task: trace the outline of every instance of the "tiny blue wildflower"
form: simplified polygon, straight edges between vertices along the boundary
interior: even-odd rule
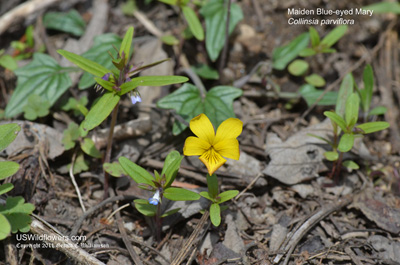
[[[161,190],[157,189],[154,195],[152,195],[154,196],[148,199],[148,200],[150,204],[154,205],[158,205],[158,204],[160,201],[160,191]]]
[[[108,81],[109,81],[109,76],[110,78],[111,73],[106,73],[102,78],[103,80]],[[103,88],[101,85],[97,84],[95,86],[96,92]]]
[[[139,94],[134,94],[136,95],[131,95],[131,98],[132,104],[135,104],[139,102],[142,102],[142,100]]]

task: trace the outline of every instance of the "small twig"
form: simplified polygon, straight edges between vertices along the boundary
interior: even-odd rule
[[[201,80],[195,72],[190,68],[181,68],[178,72],[187,74],[191,79],[195,85],[199,90],[202,98],[204,99],[206,94],[206,90]]]
[[[83,211],[84,212],[86,212],[86,209],[83,203],[82,197],[78,186],[75,179],[73,172],[74,165],[76,157],[76,150],[75,150],[72,157],[71,165],[69,170],[69,174],[74,187],[78,197],[79,201],[80,204]]]
[[[262,175],[260,172],[248,185],[245,189],[238,194],[234,199],[236,201],[248,190],[251,188]]]
[[[118,212],[127,207],[130,206],[130,203],[128,203],[118,208],[114,211],[106,218],[108,222],[109,221],[110,221],[113,216]]]
[[[225,30],[225,41],[219,65],[219,72],[220,76],[222,76],[222,72],[226,62],[227,53],[229,44],[229,26],[231,11],[231,4],[232,0],[228,0],[227,18]]]

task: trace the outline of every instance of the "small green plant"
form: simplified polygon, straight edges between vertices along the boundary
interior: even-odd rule
[[[68,13],[62,12],[48,12],[44,15],[43,20],[44,25],[47,29],[58,30],[64,32],[69,33],[75,36],[79,36],[83,35],[86,26],[85,22],[81,16],[76,10],[72,9]]]
[[[363,135],[383,130],[389,127],[389,123],[383,121],[367,122],[357,125],[359,117],[360,100],[359,93],[354,92],[354,80],[351,74],[348,74],[343,80],[340,88],[336,105],[335,111],[325,111],[323,114],[331,120],[333,128],[333,141],[311,134],[310,135],[326,142],[331,146],[333,150],[325,152],[324,155],[327,160],[335,162],[334,163],[331,174],[336,180],[342,165],[350,169],[357,169],[360,167],[353,161],[349,160],[343,161],[343,157],[344,153],[349,152],[353,147],[355,138],[362,137]],[[370,74],[373,72],[366,71]]]
[[[31,219],[29,215],[33,212],[35,206],[29,203],[25,203],[24,198],[19,196],[15,197],[9,196],[5,202],[0,201],[0,240],[2,240],[9,236],[10,232],[14,233],[21,232],[28,232],[30,228]],[[14,123],[0,125],[0,151],[4,150],[9,144],[13,142],[21,129],[19,125]],[[0,161],[0,181],[15,174],[19,168],[19,164],[11,161]],[[5,183],[0,186],[0,195],[4,194],[14,188],[13,183]]]
[[[140,188],[151,191],[154,195],[147,200],[141,199],[134,200],[136,209],[145,216],[155,217],[156,222],[157,234],[158,239],[160,239],[162,224],[162,218],[166,217],[180,210],[179,208],[173,209],[163,213],[161,207],[162,202],[164,198],[174,201],[188,201],[200,199],[200,195],[192,191],[181,188],[173,187],[172,186],[178,172],[183,157],[176,151],[171,151],[166,157],[161,174],[154,170],[154,176],[147,172],[145,169],[134,163],[125,157],[120,157],[119,162],[125,174],[128,174],[137,184],[138,182]],[[110,170],[115,177],[122,173],[122,171],[118,169],[118,165],[108,165]]]
[[[230,118],[221,123],[216,132],[211,122],[205,114],[201,114],[190,121],[190,128],[197,137],[191,136],[186,139],[183,152],[187,156],[199,156],[200,161],[204,163],[208,170],[207,179],[208,192],[200,192],[201,196],[211,201],[209,212],[211,221],[215,226],[219,226],[221,221],[221,209],[220,204],[233,198],[240,192],[236,190],[230,190],[219,193],[218,180],[215,171],[227,161],[224,157],[238,160],[240,156],[239,145],[237,138],[242,132],[243,123],[238,119],[234,118]]]
[[[81,131],[80,136],[83,137],[90,131],[102,123],[112,112],[112,116],[110,129],[105,156],[105,164],[110,162],[113,133],[117,118],[118,107],[121,97],[126,94],[130,95],[131,100],[133,104],[141,102],[141,98],[137,88],[139,86],[160,86],[185,82],[189,79],[185,77],[177,76],[151,76],[133,77],[143,70],[152,67],[167,60],[164,60],[142,66],[134,66],[130,64],[131,48],[134,30],[131,26],[126,33],[122,41],[116,57],[110,54],[112,63],[115,68],[109,69],[103,66],[82,56],[63,50],[57,51],[63,56],[83,70],[95,76],[94,78],[97,83],[97,88],[106,90],[104,94],[96,101],[85,117],[80,126]],[[104,196],[108,197],[108,175],[105,171]]]

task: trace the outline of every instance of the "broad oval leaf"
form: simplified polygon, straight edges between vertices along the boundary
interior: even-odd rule
[[[337,124],[343,131],[347,131],[346,124],[345,120],[340,116],[334,112],[332,111],[325,111],[324,114],[326,117],[330,118],[330,120]]]
[[[15,186],[11,183],[7,183],[0,185],[0,195],[1,195],[13,189],[14,187]]]
[[[287,64],[298,56],[300,52],[306,48],[309,42],[309,33],[305,32],[300,35],[293,40],[288,44],[287,45],[276,48],[273,52],[273,68],[279,70],[283,70],[287,65]]]
[[[83,35],[85,28],[85,22],[78,12],[73,9],[67,13],[61,12],[48,12],[44,15],[43,19],[43,23],[46,28],[65,32],[70,33],[76,36],[80,36]]]
[[[102,155],[98,149],[96,148],[95,144],[92,139],[88,138],[84,138],[83,142],[81,143],[81,147],[82,151],[86,153],[88,155],[97,158],[101,158],[102,156]]]
[[[183,83],[189,80],[187,79],[189,78],[182,76],[175,76],[171,75],[173,76],[142,76],[134,78],[129,82],[127,82],[121,85],[121,90],[119,94],[123,95],[131,91],[139,86],[163,86],[173,84]]]
[[[135,206],[136,209],[141,213],[146,216],[147,216],[151,217],[156,215],[157,210],[157,206],[155,205],[149,204],[148,201],[142,200],[134,200]]]
[[[334,161],[338,160],[339,156],[339,154],[337,152],[333,151],[329,151],[324,153],[325,158],[329,161]]]
[[[191,67],[192,70],[198,75],[203,78],[208,79],[218,80],[219,79],[219,75],[218,71],[205,64],[201,64],[201,65]]]
[[[312,74],[310,75],[305,77],[305,81],[310,84],[316,87],[321,87],[325,86],[326,82],[324,78],[317,74]]]
[[[204,31],[200,22],[196,14],[190,7],[186,6],[182,6],[182,11],[185,18],[188,24],[191,31],[197,40],[202,41],[204,40]]]
[[[112,162],[114,163],[104,163],[103,165],[103,169],[111,175],[111,176],[116,177],[121,177],[121,176],[126,174],[124,170],[121,165],[117,162]]]
[[[128,159],[128,158],[124,157],[120,157],[118,160],[122,167],[125,171],[135,182],[139,184],[144,183],[142,184],[147,184],[155,188],[156,188],[154,182],[153,184],[154,177],[143,168]]]
[[[349,169],[355,169],[353,170],[359,169],[359,165],[353,161],[351,160],[347,160],[345,161],[341,164],[344,164],[342,165]]]
[[[45,100],[49,101],[52,106],[59,98],[72,84],[67,72],[64,72],[64,68],[58,65],[56,61],[51,57],[44,54],[34,53],[32,62],[25,66],[16,70],[15,73],[18,77],[17,86],[8,103],[5,110],[5,117],[10,118],[20,114],[23,110],[24,106],[28,103],[28,99],[27,95],[35,94],[40,96]]]
[[[9,236],[9,235],[11,231],[11,226],[8,220],[4,215],[0,213],[0,240],[2,240]]]
[[[121,97],[117,95],[110,92],[106,92],[92,107],[87,115],[81,125],[84,131],[89,131],[101,124],[108,116],[112,111],[119,101],[120,98]]]
[[[58,50],[57,52],[76,65],[83,70],[94,75],[98,77],[102,77],[106,74],[111,72],[110,70],[95,62],[85,58],[79,55],[63,50]]]
[[[357,126],[355,127],[361,129],[364,133],[365,134],[372,133],[378,131],[383,130],[389,127],[391,125],[387,122],[382,121],[379,121],[375,122],[368,122]]]
[[[313,105],[316,101],[324,92],[325,91],[318,90],[313,86],[309,84],[305,84],[300,87],[299,92],[306,102],[308,106],[309,106]],[[325,105],[323,106],[330,105],[335,105],[338,95],[337,91],[330,91],[326,93],[325,94],[322,99],[318,101],[317,105]]]
[[[205,19],[206,29],[206,49],[211,60],[214,61],[218,58],[219,54],[223,47],[225,42],[225,32],[227,16],[227,7],[224,0],[215,0],[213,1],[209,1],[201,8],[200,12]],[[231,11],[229,23],[229,34],[231,34],[239,21],[243,19],[243,13],[239,5],[233,2],[231,6]]]
[[[374,14],[385,13],[389,13],[400,14],[400,3],[396,1],[397,2],[381,1],[383,2],[376,3],[366,6],[361,9],[366,10],[373,10],[374,12]]]
[[[344,134],[343,134],[339,141],[338,150],[342,152],[347,152],[351,150],[353,146],[354,142],[354,135],[352,134],[346,133]]]
[[[221,212],[219,204],[215,203],[212,203],[210,207],[210,219],[213,225],[215,226],[219,226],[221,222]]]
[[[21,128],[18,124],[14,123],[8,123],[10,124],[6,124],[0,125],[0,151],[1,151],[14,141],[21,129]]]
[[[11,161],[0,161],[0,180],[4,179],[15,174],[18,170],[19,168],[19,164],[15,162]]]
[[[188,190],[182,188],[170,187],[166,189],[165,189],[163,194],[165,198],[166,198],[173,201],[187,201],[196,200],[200,199],[200,195],[198,193]]]
[[[379,106],[374,108],[368,113],[368,116],[377,115],[382,115],[386,113],[387,112],[387,108],[383,106]]]
[[[181,208],[175,208],[177,209],[173,209],[166,212],[161,215],[161,218],[164,218],[173,214],[179,211]]]
[[[240,193],[239,192],[238,190],[229,190],[224,192],[223,192],[218,195],[217,198],[220,198],[216,200],[219,204],[229,200],[233,198]]]
[[[288,69],[289,73],[290,73],[295,76],[300,76],[304,74],[308,70],[309,64],[305,61],[300,59],[296,59],[298,60],[295,60],[291,63],[289,64]]]

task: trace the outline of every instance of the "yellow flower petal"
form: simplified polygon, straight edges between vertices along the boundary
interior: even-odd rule
[[[224,157],[233,159],[238,160],[240,156],[239,145],[239,143],[237,139],[229,138],[231,139],[225,139],[216,143],[214,146],[215,151]]]
[[[208,118],[205,114],[201,114],[193,118],[190,122],[190,128],[195,135],[211,144],[213,141],[215,136],[215,132],[212,124]]]
[[[241,133],[242,132],[243,124],[239,119],[234,118],[230,118],[221,123],[217,130],[216,136],[213,143],[216,144],[220,141],[221,141],[225,139],[237,138]]]
[[[226,159],[225,159],[212,148],[209,149],[209,150],[199,157],[199,158],[206,166],[210,175],[211,175],[220,167],[226,162]]]
[[[191,136],[186,139],[185,144],[183,150],[184,155],[189,156],[197,155],[201,155],[207,151],[208,149],[209,151],[211,144],[206,141],[202,139],[195,137]]]

